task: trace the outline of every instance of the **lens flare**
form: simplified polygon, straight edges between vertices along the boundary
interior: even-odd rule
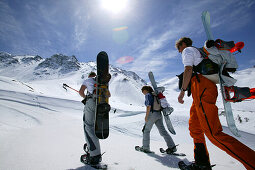
[[[118,27],[113,29],[113,31],[120,31],[128,29],[128,27],[126,26],[121,26],[123,27]]]
[[[127,28],[128,27],[117,27],[119,28],[114,28],[113,30],[112,37],[115,43],[116,42],[118,44],[123,44],[127,42],[129,38],[129,34]]]
[[[131,62],[135,59],[133,57],[129,56],[122,56],[124,57],[120,57],[116,62],[119,64],[126,64]]]

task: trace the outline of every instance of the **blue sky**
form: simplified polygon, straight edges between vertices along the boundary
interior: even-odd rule
[[[127,70],[133,71],[146,80],[148,80],[147,75],[148,71],[153,71],[157,80],[172,77],[183,71],[183,67],[180,55],[174,47],[176,40],[184,36],[190,37],[194,42],[193,46],[201,47],[206,39],[201,20],[201,13],[205,10],[209,11],[211,15],[212,30],[215,39],[220,38],[224,40],[244,41],[245,46],[241,54],[235,55],[239,64],[239,69],[244,69],[255,65],[255,11],[255,0],[145,0],[121,0],[120,6],[111,4],[111,0],[0,0],[0,51],[7,52],[16,55],[24,54],[35,55],[39,55],[44,58],[49,57],[54,54],[59,53],[67,55],[75,55],[80,62],[95,61],[97,53],[103,50],[108,53],[111,64]],[[134,59],[131,63],[121,64],[117,63],[118,58],[131,55]]]

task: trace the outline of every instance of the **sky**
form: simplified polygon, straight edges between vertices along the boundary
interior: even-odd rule
[[[44,58],[50,57],[54,54],[59,53],[70,56],[75,55],[80,62],[95,61],[97,54],[101,51],[105,51],[108,53],[110,64],[127,70],[136,72],[143,79],[148,80],[148,72],[153,71],[157,80],[160,80],[175,76],[183,71],[183,67],[181,56],[175,48],[175,41],[184,36],[189,37],[193,40],[193,45],[197,47],[202,47],[206,39],[206,35],[203,28],[201,20],[201,13],[205,10],[209,11],[211,16],[212,31],[215,39],[219,38],[228,41],[232,40],[236,42],[243,41],[245,46],[241,54],[235,55],[239,65],[239,69],[243,69],[255,66],[255,60],[254,56],[255,50],[254,46],[255,34],[255,0],[154,0],[42,0],[0,0],[0,51],[7,52],[14,55],[39,55]]]

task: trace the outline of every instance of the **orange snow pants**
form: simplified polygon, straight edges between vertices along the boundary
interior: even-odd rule
[[[226,152],[231,156],[239,161],[244,165],[247,170],[255,169],[255,152],[251,149],[236,139],[222,132],[222,127],[218,115],[218,109],[216,105],[216,101],[218,94],[216,85],[213,82],[201,75],[197,75],[200,81],[199,83],[195,75],[191,81],[191,89],[193,101],[190,111],[189,128],[190,134],[193,139],[194,143],[203,143],[206,148],[204,133],[210,141],[215,145]]]

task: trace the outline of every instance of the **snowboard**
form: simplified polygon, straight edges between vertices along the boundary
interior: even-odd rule
[[[107,53],[103,51],[101,51],[97,56],[97,67],[96,88],[96,107],[95,112],[96,116],[95,121],[95,132],[96,136],[100,139],[106,139],[109,135],[109,112],[111,108],[109,104],[109,100],[110,92],[109,94],[108,84],[110,80],[111,77],[109,73],[109,62]]]
[[[143,150],[143,148],[139,146],[135,146],[135,150],[138,151],[146,153],[155,153],[152,151]]]
[[[163,153],[165,153],[169,155],[180,156],[186,156],[186,154],[182,153],[177,153],[175,152],[168,154],[165,149],[161,148],[160,147],[160,152]]]
[[[234,135],[240,137],[240,135],[236,126],[235,123],[231,106],[231,103],[225,100],[226,98],[225,92],[224,83],[222,80],[222,72],[224,67],[226,63],[224,63],[220,66],[218,75],[219,73],[220,86],[220,90],[222,95],[224,108],[224,112],[226,116],[227,123],[230,130]],[[202,11],[202,16],[201,16],[203,24],[207,37],[208,40],[213,40],[213,37],[210,26],[210,15],[208,11],[204,11],[203,13]]]
[[[165,122],[170,133],[174,134],[175,135],[176,133],[174,129],[169,116],[171,114],[167,113],[167,110],[171,110],[172,109],[164,108],[163,111],[164,114],[163,115]],[[156,94],[157,95],[158,95],[160,88],[158,88],[156,82],[154,78],[154,76],[152,72],[149,72],[148,75],[154,90]]]

